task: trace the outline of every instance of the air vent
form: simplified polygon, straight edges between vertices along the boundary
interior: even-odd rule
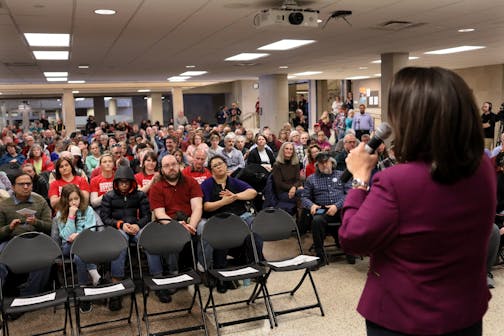
[[[403,30],[421,26],[427,24],[425,23],[417,23],[408,21],[404,21],[392,20],[377,25],[376,28],[383,30],[391,31],[395,31],[395,32]]]
[[[38,65],[34,62],[6,62],[2,64],[7,67],[34,67]]]

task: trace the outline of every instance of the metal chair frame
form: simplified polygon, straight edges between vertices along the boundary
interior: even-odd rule
[[[206,336],[208,335],[205,314],[203,310],[203,306],[200,289],[201,279],[195,271],[196,265],[193,244],[191,237],[187,230],[176,220],[164,219],[159,219],[148,224],[143,229],[140,234],[137,245],[137,251],[140,274],[143,285],[143,305],[144,309],[143,316],[147,331],[147,335],[162,335],[182,333],[197,330],[203,330]],[[165,255],[171,253],[180,253],[187,243],[190,243],[191,247],[193,262],[193,268],[188,271],[181,274],[155,277],[144,275],[142,268],[141,251],[157,255]],[[178,309],[172,309],[154,313],[148,313],[148,300],[149,292],[153,291],[183,288],[194,284],[194,292],[189,307]],[[197,299],[200,307],[202,323],[197,325],[154,333],[150,333],[149,317],[177,313],[186,311],[190,315]],[[189,276],[192,280],[170,283],[172,284],[158,285],[153,280],[164,280],[179,277],[184,275]],[[164,220],[168,222],[163,225]]]

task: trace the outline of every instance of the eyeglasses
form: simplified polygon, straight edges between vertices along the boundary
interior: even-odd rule
[[[17,186],[28,187],[32,186],[33,183],[31,182],[22,182],[20,183],[15,183]]]
[[[112,145],[111,148],[114,148],[121,147],[123,146],[119,143],[116,143]]]
[[[211,166],[211,169],[214,169],[219,167],[225,164],[222,160],[221,162],[215,164]]]
[[[355,141],[345,141],[345,143],[355,144],[357,142]]]

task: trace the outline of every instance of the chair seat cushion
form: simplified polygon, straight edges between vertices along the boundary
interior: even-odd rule
[[[112,297],[120,296],[133,293],[135,290],[135,286],[132,280],[128,278],[120,282],[103,285],[95,287],[93,286],[89,286],[79,287],[75,289],[75,295],[77,300],[83,301],[87,301],[104,299]]]
[[[59,305],[65,303],[67,300],[68,294],[66,289],[58,289],[58,290],[45,293],[28,297],[18,298],[4,298],[3,307],[5,313],[22,313]],[[41,302],[35,303],[35,302],[39,301],[45,297],[49,298],[54,293],[54,299],[45,300]],[[11,306],[12,305],[16,299],[18,303],[24,303],[20,305]]]
[[[181,274],[155,277],[144,275],[144,284],[151,290],[157,290],[174,289],[186,287],[190,285],[197,284],[201,283],[201,277],[193,270],[189,271]]]

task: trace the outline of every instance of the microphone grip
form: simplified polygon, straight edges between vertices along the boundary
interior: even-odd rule
[[[352,177],[352,173],[347,169],[346,168],[340,178],[340,181],[344,184],[348,182]]]

